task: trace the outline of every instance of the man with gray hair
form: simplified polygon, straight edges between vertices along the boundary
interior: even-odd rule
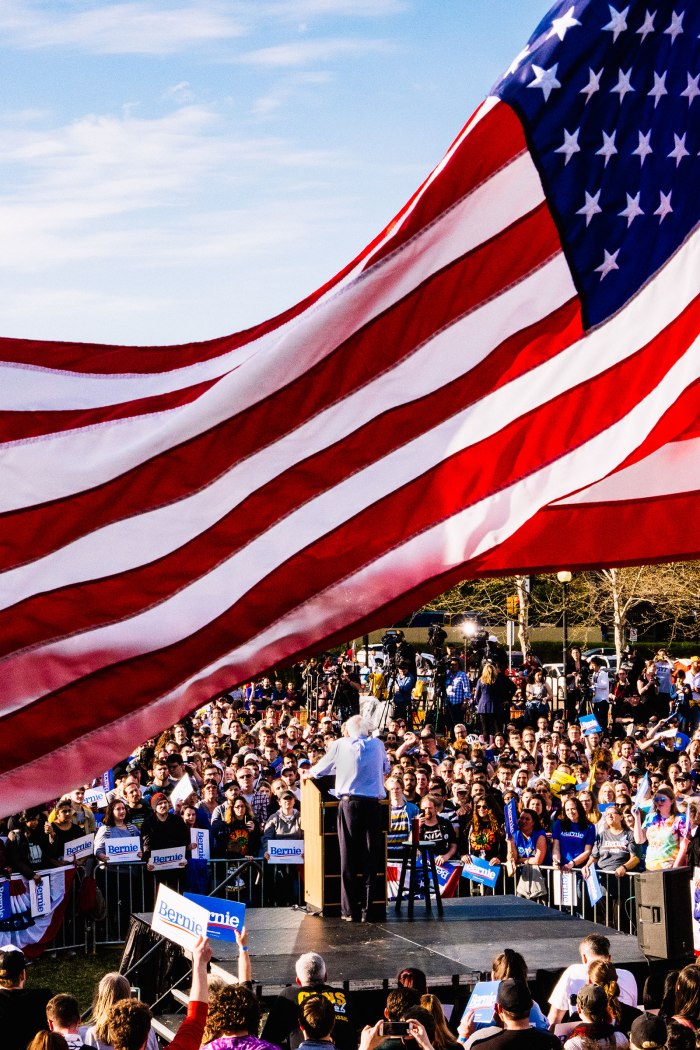
[[[344,921],[367,921],[373,898],[374,875],[377,867],[377,849],[381,841],[381,814],[379,802],[387,797],[383,781],[391,768],[382,740],[372,737],[372,725],[360,715],[353,715],[343,726],[343,736],[332,743],[324,756],[305,774],[313,778],[335,773],[335,791],[340,801],[338,812],[338,832],[341,867],[341,910]]]
[[[296,983],[287,987],[272,1004],[261,1035],[262,1039],[289,1050],[296,1050],[304,1039],[299,1023],[299,1006],[310,996],[321,995],[332,1004],[335,1016],[335,1024],[333,1030],[333,1041],[340,1050],[355,1050],[357,1042],[355,1029],[349,1014],[347,996],[342,988],[334,988],[327,983],[327,967],[322,955],[309,951],[298,958],[295,965]]]

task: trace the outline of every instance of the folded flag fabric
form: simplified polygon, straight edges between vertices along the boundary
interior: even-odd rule
[[[141,741],[220,691],[299,655],[390,622],[461,579],[482,574],[593,566],[698,556],[695,530],[687,528],[697,489],[700,278],[698,82],[699,7],[686,2],[614,6],[597,0],[568,1],[554,6],[434,170],[392,222],[340,273],[294,308],[250,330],[204,343],[150,349],[0,339],[0,653],[4,667],[1,723],[0,814],[42,801],[48,782],[54,793],[99,774]]]

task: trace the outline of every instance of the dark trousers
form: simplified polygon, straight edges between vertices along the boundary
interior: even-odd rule
[[[377,865],[377,847],[380,840],[380,807],[378,799],[355,797],[341,798],[338,811],[338,832],[341,868],[341,914],[358,919],[361,914],[367,915],[371,908],[375,870]]]

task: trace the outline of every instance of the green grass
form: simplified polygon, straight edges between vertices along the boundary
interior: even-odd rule
[[[59,952],[55,959],[50,959],[49,952],[31,964],[27,971],[27,987],[47,987],[54,993],[67,993],[76,997],[80,1006],[81,1013],[90,1007],[95,987],[105,973],[118,970],[122,954],[122,948],[100,948],[95,955],[78,954],[72,958],[68,958],[66,952]]]

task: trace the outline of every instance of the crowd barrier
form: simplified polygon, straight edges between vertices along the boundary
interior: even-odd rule
[[[636,872],[631,872],[619,878],[614,874],[595,870],[604,896],[594,907],[591,903],[581,870],[577,869],[571,872],[570,892],[562,891],[560,869],[543,865],[539,867],[546,890],[541,896],[535,895],[530,897],[543,905],[605,926],[620,932],[636,935],[637,929],[636,904]],[[521,867],[511,876],[503,866],[497,885],[493,891],[479,884],[462,878],[460,882],[461,895],[477,895],[488,894],[505,895],[518,894],[525,897],[520,879],[526,880],[528,867]],[[530,891],[536,893],[540,886],[531,886]]]
[[[157,884],[143,862],[95,867],[95,877],[100,892],[95,913],[85,914],[80,908],[78,879],[69,893],[63,922],[49,950],[56,951],[95,952],[98,947],[121,944],[125,940],[131,913],[152,910]],[[182,889],[243,902],[248,907],[275,906],[275,904],[304,906],[303,872],[286,879],[280,866],[270,865],[261,858],[245,858],[240,860],[223,859],[209,861],[206,882],[188,886],[186,875]],[[632,873],[619,879],[613,874],[597,871],[603,897],[596,905],[592,905],[580,870],[573,871],[569,894],[562,894],[559,869],[543,866],[539,869],[543,876],[546,892],[531,897],[543,906],[556,909],[603,925],[619,932],[636,935],[637,926],[635,886],[636,874]],[[511,876],[503,865],[496,887],[492,890],[463,877],[459,881],[458,896],[523,894],[522,874],[528,868],[520,868]]]

